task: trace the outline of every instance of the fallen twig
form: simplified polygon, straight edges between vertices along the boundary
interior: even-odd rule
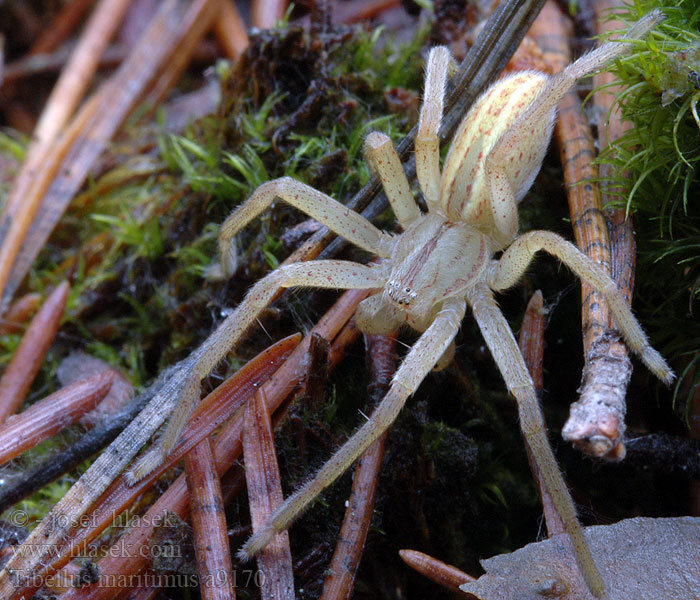
[[[624,458],[624,418],[626,410],[625,397],[632,367],[612,323],[612,316],[603,298],[586,285],[582,283],[582,326],[584,334],[584,366],[579,400],[571,406],[570,416],[562,432],[563,437],[584,451],[598,457],[616,460]],[[598,169],[593,163],[595,147],[589,125],[583,117],[578,96],[572,91],[560,103],[555,131],[560,147],[574,234],[578,247],[608,273],[612,275],[610,241],[602,207],[604,202],[597,183]],[[546,8],[549,17],[541,40],[546,50],[546,55],[555,70],[559,70],[570,61],[567,30],[563,16],[553,3]]]

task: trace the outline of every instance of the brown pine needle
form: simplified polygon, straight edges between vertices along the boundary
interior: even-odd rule
[[[475,581],[476,579],[465,573],[455,567],[421,552],[409,549],[401,549],[399,554],[403,561],[409,566],[429,579],[442,586],[463,596],[463,593],[459,590],[459,586],[465,583]]]
[[[159,596],[161,591],[161,586],[149,585],[144,584],[143,586],[125,589],[122,593],[115,597],[118,600],[153,600]],[[154,574],[152,579],[156,580],[156,576]]]
[[[81,110],[70,129],[77,140],[67,136],[70,146],[65,148],[66,157],[51,155],[51,168],[35,175],[36,179],[23,202],[22,210],[12,219],[6,234],[2,236],[5,220],[0,226],[0,235],[3,239],[0,249],[0,289],[3,305],[7,304],[70,201],[83,184],[95,161],[154,80],[159,74],[172,68],[172,58],[176,48],[185,39],[192,40],[185,27],[190,27],[200,36],[205,32],[200,23],[192,22],[192,15],[198,10],[202,10],[202,0],[191,6],[175,0],[165,0],[146,30],[119,69],[87,103],[91,110]],[[19,255],[19,249],[29,230],[29,235]]]
[[[170,55],[165,62],[157,80],[147,98],[147,102],[154,106],[158,106],[179,79],[189,63],[200,41],[212,27],[217,17],[222,0],[194,0],[182,17],[182,21],[174,39],[171,44]]]
[[[546,310],[544,304],[542,291],[535,291],[528,304],[524,315],[519,336],[519,346],[533,380],[536,390],[540,391],[544,388],[543,375],[544,335]]]
[[[207,435],[218,425],[216,420],[209,422],[201,414],[223,397],[227,395],[233,404],[243,396],[239,404],[252,394],[263,379],[269,377],[289,354],[298,342],[298,336],[290,336],[261,353],[202,401],[191,417],[187,428],[183,434],[183,439],[168,458],[169,465],[173,465],[173,456],[182,457],[186,451],[182,453],[183,446],[188,450]],[[133,503],[142,492],[149,488],[163,471],[159,470],[133,487],[126,486],[124,475],[116,480],[101,496],[95,503],[89,519],[80,519],[84,512],[67,513],[69,518],[86,525],[83,529],[77,529],[66,537],[57,537],[51,542],[55,549],[50,558],[52,564],[44,565],[38,569],[42,576],[51,576],[66,564],[69,560],[85,551],[85,546],[113,523],[114,517]],[[192,439],[192,430],[210,426],[199,438]],[[21,593],[27,594],[35,589],[27,587],[17,591],[16,596]]]
[[[71,56],[54,88],[35,129],[34,136],[40,146],[51,143],[71,117],[91,82],[98,66],[100,58],[122,21],[131,1],[128,0],[101,0],[92,14]]]
[[[386,438],[385,433],[367,449],[360,459],[354,471],[351,493],[336,547],[328,571],[321,596],[322,600],[342,600],[352,597],[355,579],[371,522]],[[372,406],[381,400],[388,389],[396,367],[396,338],[387,336],[367,335],[366,340],[368,361],[370,368],[370,402]]]
[[[5,249],[5,232],[15,220],[23,224],[21,234],[14,239],[15,248],[2,252],[2,260],[13,262],[35,210],[33,204],[26,200],[38,174],[44,170],[44,163],[51,157],[56,155],[55,140],[75,111],[93,77],[102,54],[122,19],[130,0],[102,0],[92,15],[72,54],[50,96],[33,133],[33,140],[28,150],[22,167],[14,182],[0,220],[0,238]],[[4,273],[11,265],[4,268],[1,275],[0,292],[4,287]],[[32,215],[27,218],[18,216],[26,211]]]
[[[31,386],[34,379],[55,336],[63,314],[70,289],[69,283],[63,281],[48,297],[25,333],[13,357],[0,381],[0,423],[4,422],[7,418],[18,410]]]
[[[41,304],[41,295],[37,293],[29,293],[20,298],[12,304],[5,315],[0,320],[0,335],[20,332],[23,328],[23,324],[28,320],[31,315],[35,313]]]
[[[145,568],[148,560],[143,549],[152,535],[152,524],[168,511],[183,517],[187,514],[188,498],[184,476],[180,476],[147,512],[140,521],[140,526],[133,527],[105,557],[98,563],[103,576],[101,583],[79,590],[70,590],[61,600],[107,600],[114,595],[114,590],[107,589],[109,582],[138,573]],[[268,412],[275,410],[298,384],[299,376],[303,369],[310,338],[308,334],[282,366],[260,389],[267,403]],[[358,305],[369,293],[365,290],[353,290],[345,293],[340,298],[312,330],[326,338],[333,338],[353,315]],[[225,425],[217,437],[214,448],[214,456],[217,472],[221,476],[238,458],[242,451],[240,440],[243,428],[241,418],[235,418]],[[79,552],[66,553],[47,570],[48,575],[67,562],[69,554],[77,555],[80,551],[81,542],[75,542],[74,546]],[[103,510],[108,520],[115,514],[108,510]],[[94,515],[89,520],[92,524],[95,520]],[[29,588],[20,591],[26,594]],[[94,536],[86,539],[90,541]]]
[[[114,372],[104,372],[65,387],[37,402],[21,413],[10,417],[6,422],[0,425],[0,464],[3,464],[75,422],[86,413],[93,409],[103,399],[110,389],[114,375]]]
[[[221,0],[220,5],[219,13],[214,21],[214,33],[219,44],[229,59],[233,61],[237,60],[240,55],[248,46],[249,41],[244,22],[235,4],[232,0]]]
[[[246,405],[242,441],[245,460],[245,470],[253,532],[265,525],[268,517],[284,500],[277,461],[271,423],[264,396],[259,390]],[[260,592],[262,598],[274,598],[280,600],[293,600],[295,596],[289,535],[287,530],[274,536],[267,547],[257,555],[256,560],[262,575]]]
[[[38,156],[42,161],[41,169],[31,163],[32,158],[28,156],[19,175],[14,182],[6,207],[0,220],[0,314],[2,314],[23,279],[36,254],[25,258],[26,268],[16,266],[15,261],[22,262],[21,248],[30,226],[41,205],[41,201],[77,135],[91,119],[99,105],[99,95],[94,95],[82,107],[65,131],[55,143],[50,154]],[[15,196],[19,199],[14,210],[10,206]],[[37,248],[36,253],[45,242],[41,240],[41,245]],[[28,254],[26,248],[23,254]]]
[[[190,504],[191,522],[193,529],[195,553],[197,566],[201,600],[235,600],[234,581],[233,570],[222,497],[221,483],[216,471],[211,442],[208,437],[189,452],[185,460],[186,477]]]

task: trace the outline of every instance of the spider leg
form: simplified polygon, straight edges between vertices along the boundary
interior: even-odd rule
[[[493,290],[504,290],[518,282],[537,251],[543,250],[554,256],[574,271],[578,277],[585,281],[604,296],[625,340],[631,349],[657,377],[669,385],[674,380],[674,374],[661,355],[650,345],[644,332],[624,300],[613,280],[597,265],[572,244],[556,234],[546,231],[531,231],[519,237],[503,254],[500,260],[495,263],[490,274],[489,284]]]
[[[234,273],[237,261],[235,245],[233,241],[234,236],[252,220],[269,207],[276,198],[280,198],[307,214],[350,242],[381,257],[390,257],[391,237],[374,226],[366,219],[329,196],[288,176],[262,184],[257,188],[247,201],[238,207],[224,222],[221,226],[219,237],[219,245],[221,260],[222,276],[227,277]]]
[[[364,145],[364,150],[367,161],[378,174],[387,197],[398,220],[404,230],[412,222],[420,216],[420,210],[415,202],[405,173],[398,155],[389,137],[379,132],[372,132],[367,135]]]
[[[545,483],[573,545],[579,566],[589,588],[596,597],[604,597],[605,586],[583,535],[573,503],[546,436],[546,430],[538,404],[535,388],[510,327],[497,305],[488,286],[481,284],[469,288],[465,294],[484,338],[509,390],[517,400],[521,429],[535,459]]]
[[[427,203],[430,212],[434,212],[439,207],[441,175],[440,168],[439,130],[443,112],[444,95],[450,66],[452,59],[448,49],[444,47],[436,47],[431,50],[427,63],[424,96],[415,143],[416,174]]]
[[[340,289],[368,289],[380,287],[387,281],[380,268],[363,265],[349,261],[329,260],[319,260],[282,266],[254,285],[241,303],[216,329],[195,352],[185,386],[180,392],[176,411],[160,440],[138,459],[127,473],[130,482],[137,482],[160,464],[173,448],[192,408],[199,396],[201,382],[228,353],[256,320],[260,313],[273,299],[279,288],[298,287],[310,287]]]
[[[251,557],[267,545],[275,534],[286,529],[299,514],[305,510],[317,495],[341,474],[393,423],[407,399],[417,388],[448,347],[458,330],[466,309],[465,300],[452,298],[446,301],[432,323],[415,344],[394,376],[389,390],[370,418],[331,458],[316,474],[313,479],[304,485],[275,510],[263,528],[253,534],[239,551],[239,556],[243,559]]]

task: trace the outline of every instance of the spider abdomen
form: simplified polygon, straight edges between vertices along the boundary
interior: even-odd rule
[[[544,74],[532,71],[515,74],[498,81],[479,98],[461,123],[448,153],[443,170],[441,185],[441,201],[443,209],[449,218],[463,220],[486,232],[494,231],[485,163],[495,145],[511,130],[514,123],[524,112],[540,92],[548,79]],[[527,140],[518,140],[518,144],[510,146],[505,156],[509,181],[517,201],[521,200],[538,172],[548,144],[554,115],[553,110],[551,117],[544,122],[533,123],[533,130]]]

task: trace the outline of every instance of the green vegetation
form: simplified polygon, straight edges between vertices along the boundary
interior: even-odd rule
[[[700,356],[700,323],[696,315],[700,286],[700,177],[700,124],[695,106],[700,98],[700,10],[696,2],[685,0],[661,3],[656,0],[638,0],[628,8],[625,17],[631,22],[657,6],[665,13],[666,19],[640,46],[640,51],[618,62],[614,69],[619,81],[628,88],[620,97],[623,114],[634,125],[602,158],[612,163],[619,178],[616,187],[620,201],[633,216],[640,251],[638,270],[643,276],[638,277],[635,303],[645,314],[645,321],[658,346],[681,372],[674,391],[680,407],[686,406],[698,384]]]

